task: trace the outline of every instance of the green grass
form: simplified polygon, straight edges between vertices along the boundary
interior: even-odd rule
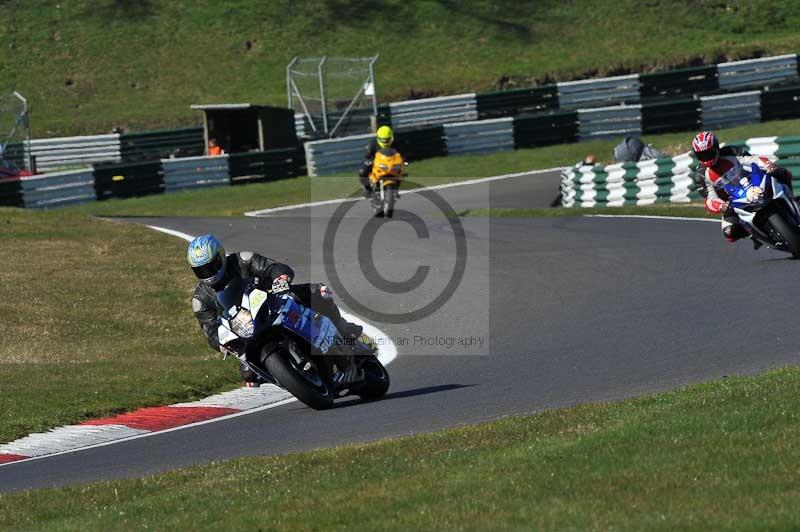
[[[267,183],[181,192],[130,199],[93,202],[66,210],[98,215],[165,216],[222,216],[239,215],[248,211],[348,196],[358,192],[358,182],[355,173],[356,163],[352,176],[301,177]],[[409,166],[410,180],[427,186],[501,174],[528,171],[534,169],[573,165],[590,153],[596,154],[601,162],[611,163],[612,152],[619,139],[613,139],[518,150],[484,155],[445,157],[418,161]],[[723,129],[718,132],[722,139],[733,140],[762,136],[789,135],[800,133],[800,120],[786,120]],[[645,140],[671,155],[687,152],[693,132],[646,136]]]
[[[201,338],[190,305],[195,279],[184,263],[185,245],[179,240],[136,225],[107,222],[64,211],[49,213],[4,208],[0,210],[0,244],[4,263],[0,273],[3,296],[0,300],[0,376],[0,444],[29,433],[144,406],[165,404],[194,399],[234,386],[239,381],[236,365],[227,361],[223,363]]]
[[[285,456],[238,459],[131,480],[0,496],[0,528],[27,530],[99,530],[139,528],[213,530],[659,530],[797,529],[800,525],[800,368],[789,368],[753,377],[732,378],[612,404],[593,404],[375,443]]]
[[[71,211],[97,215],[116,216],[226,216],[240,215],[247,211],[335,198],[347,197],[353,194],[361,195],[357,177],[349,176],[330,176],[313,178],[305,176],[271,182],[230,187],[223,187],[127,199],[88,203],[84,205],[67,209]],[[447,177],[417,178],[412,179],[426,185],[433,185],[457,180]]]
[[[72,0],[57,2],[5,0],[0,25],[0,69],[5,87],[14,87],[31,100],[33,137],[102,133],[115,126],[136,130],[200,123],[200,115],[188,107],[191,103],[246,102],[286,105],[285,66],[293,56],[364,56],[381,53],[377,68],[377,85],[381,102],[424,96],[527,86],[539,82],[661,69],[666,67],[799,51],[800,47],[800,14],[793,0],[703,1],[661,0],[644,3],[636,0],[453,1],[443,0],[424,2],[331,0],[254,2],[245,0],[176,2],[164,0]]]
[[[577,208],[502,208],[472,209],[460,212],[458,216],[479,217],[510,217],[514,218],[529,217],[553,217],[591,215],[639,215],[687,217],[717,219],[719,215],[713,215],[709,213],[699,204],[657,204],[645,206]]]

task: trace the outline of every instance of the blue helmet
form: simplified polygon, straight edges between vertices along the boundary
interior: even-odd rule
[[[197,237],[189,243],[187,254],[187,259],[195,275],[203,282],[210,285],[216,284],[224,277],[226,262],[224,249],[221,243],[215,236],[209,234]]]

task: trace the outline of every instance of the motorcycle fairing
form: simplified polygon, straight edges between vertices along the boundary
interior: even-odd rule
[[[323,353],[327,353],[338,335],[338,331],[331,320],[297,302],[290,294],[268,296],[267,292],[245,285],[241,279],[236,278],[221,292],[217,294],[217,300],[225,311],[220,320],[218,335],[220,344],[225,345],[241,337],[233,331],[232,321],[241,309],[249,312],[253,321],[254,336],[258,335],[263,326],[280,326],[296,333]],[[264,323],[257,317],[263,310],[266,303],[274,317],[268,325]]]
[[[247,294],[249,310],[254,318],[257,316],[263,304],[267,301],[268,295],[267,293],[258,289],[254,289]]]
[[[278,317],[272,322],[275,326],[279,325],[299,335],[323,353],[327,353],[337,337],[338,331],[330,319],[298,303],[293,297],[284,295],[277,311]]]
[[[235,278],[225,289],[217,295],[218,302],[226,309],[218,327],[218,336],[220,345],[224,345],[240,337],[232,331],[232,325],[229,321],[234,318],[238,311],[237,307],[234,303],[240,300],[239,307],[248,311],[251,315],[254,321],[253,325],[258,329],[258,324],[255,320],[260,310],[268,298],[267,293],[256,288],[246,288],[241,278]]]
[[[757,164],[752,163],[750,174],[742,177],[735,181],[727,181],[722,187],[729,196],[731,203],[736,211],[745,221],[750,222],[755,213],[744,209],[748,207],[756,207],[770,200],[780,200],[791,204],[785,191],[785,187],[772,176],[764,172]]]
[[[218,337],[220,345],[225,345],[234,340],[238,339],[238,336],[230,330],[230,323],[224,318],[218,328]]]
[[[760,230],[755,218],[764,212],[770,212],[763,208],[772,201],[777,201],[786,206],[796,221],[800,221],[800,211],[785,186],[772,176],[763,171],[757,164],[752,163],[750,175],[742,176],[740,180],[725,182],[722,187],[729,196],[734,212],[750,231],[767,243],[771,243],[771,237]]]

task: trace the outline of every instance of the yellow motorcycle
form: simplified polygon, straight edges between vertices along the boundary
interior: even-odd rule
[[[400,153],[393,148],[389,147],[376,151],[369,177],[373,191],[371,202],[376,217],[385,217],[389,218],[393,217],[394,206],[397,199],[399,186],[405,176],[404,168],[407,164]]]

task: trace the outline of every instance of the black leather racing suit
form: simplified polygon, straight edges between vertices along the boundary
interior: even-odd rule
[[[265,286],[270,287],[274,279],[282,275],[288,275],[290,283],[294,276],[294,272],[288,265],[249,251],[227,254],[225,275],[218,285],[211,286],[201,282],[197,285],[192,300],[192,308],[201,328],[201,332],[213,349],[219,350],[218,325],[219,310],[216,299],[217,291],[223,289],[235,275],[244,278],[255,277]],[[332,320],[340,330],[348,325],[343,319],[338,308],[332,300],[331,293],[323,284],[292,284],[290,289],[300,302]],[[255,376],[242,364],[242,376],[245,381],[255,380]]]
[[[375,138],[373,138],[367,146],[362,165],[359,169],[358,173],[359,179],[362,189],[366,191],[371,190],[371,184],[369,179],[369,175],[371,172],[374,159],[376,152],[380,149]]]

